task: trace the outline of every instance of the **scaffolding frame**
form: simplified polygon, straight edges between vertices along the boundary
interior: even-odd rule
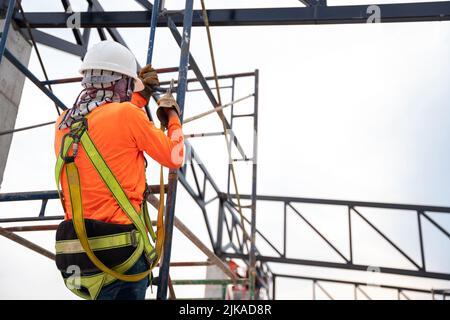
[[[234,101],[235,80],[242,77],[254,77],[254,111],[249,114],[235,114],[232,104],[231,120],[225,122],[228,132],[195,134],[191,137],[231,134],[230,142],[242,157],[231,161],[252,161],[252,193],[241,197],[250,203],[243,208],[250,211],[250,219],[246,218],[244,224],[239,218],[237,207],[233,200],[237,196],[230,191],[230,165],[228,169],[227,193],[219,190],[212,177],[190,143],[186,142],[186,161],[181,170],[169,172],[165,218],[166,222],[166,238],[157,295],[158,299],[167,299],[167,289],[172,293],[169,275],[170,266],[195,265],[195,263],[171,263],[172,228],[178,224],[175,215],[176,186],[179,181],[201,209],[213,251],[201,250],[230,277],[232,283],[239,282],[219,260],[233,257],[244,260],[249,267],[249,279],[243,281],[251,288],[250,298],[255,298],[256,262],[260,261],[264,279],[273,280],[262,283],[267,292],[272,285],[272,298],[275,298],[276,278],[301,276],[272,273],[269,263],[283,263],[355,270],[367,270],[368,266],[355,264],[352,255],[351,226],[351,211],[359,215],[383,238],[414,265],[418,270],[395,268],[381,268],[381,272],[394,274],[450,280],[450,273],[438,273],[427,270],[423,244],[421,221],[425,218],[448,237],[449,233],[429,216],[426,212],[450,212],[448,207],[414,206],[333,200],[262,196],[257,195],[257,160],[258,91],[259,71],[219,76],[219,80],[231,79],[231,84],[220,86],[220,89],[231,89]],[[68,11],[70,0],[61,1],[66,12],[18,12],[16,0],[0,0],[0,9],[6,9],[5,21],[0,43],[0,63],[3,56],[28,78],[62,110],[68,109],[51,91],[50,85],[80,81],[75,78],[40,81],[29,69],[19,62],[5,46],[10,24],[15,23],[18,28],[31,30],[29,37],[35,42],[40,43],[83,58],[88,46],[91,29],[96,28],[101,40],[106,39],[106,31],[112,39],[126,46],[125,42],[115,27],[149,27],[152,16],[159,27],[168,27],[180,49],[180,65],[167,71],[178,71],[177,98],[179,104],[183,109],[186,93],[197,89],[189,90],[188,83],[199,82],[214,109],[219,105],[208,82],[215,78],[204,76],[189,49],[191,27],[204,26],[203,12],[193,9],[193,0],[186,0],[185,10],[179,11],[158,10],[156,15],[151,3],[145,0],[136,0],[146,11],[106,12],[98,0],[87,0],[89,10],[79,13],[79,26],[72,27],[75,43],[56,37],[37,29],[54,28],[68,28],[67,21],[73,13]],[[326,0],[300,0],[304,7],[286,8],[215,9],[206,11],[210,26],[243,26],[366,23],[371,16],[370,5],[346,6],[328,6]],[[417,263],[389,238],[358,211],[358,206],[367,207],[411,210],[417,214],[420,243],[421,262]],[[332,248],[343,258],[344,262],[315,261],[287,257],[286,250],[287,235],[286,228],[287,208],[292,210]],[[341,252],[310,222],[291,204],[299,202],[326,205],[347,206],[349,214],[349,259]],[[438,2],[387,4],[377,5],[382,13],[380,22],[444,21],[450,19],[450,1]],[[284,203],[283,251],[279,250],[256,226],[256,209],[258,201],[273,201]],[[44,191],[6,194],[0,194],[0,202],[9,201],[42,200],[38,217],[1,218],[0,223],[60,220],[63,216],[45,216],[47,201],[58,198],[56,191]],[[241,117],[253,117],[253,145],[252,156],[248,157],[233,131],[233,121]],[[51,258],[51,253],[22,238],[14,233],[37,230],[54,230],[55,225],[0,228],[0,234]],[[209,203],[219,200],[219,208],[216,235],[210,226]],[[274,256],[262,255],[255,244],[257,235],[278,254]],[[205,189],[207,184],[211,185],[217,195],[211,199],[205,199]],[[399,295],[404,291],[422,292],[424,289],[385,286],[389,289],[398,289]],[[361,283],[333,279],[335,283],[352,284],[362,292]],[[188,237],[199,247],[208,248],[191,233]],[[319,283],[333,280],[311,278],[314,284],[313,288],[320,287]],[[447,290],[424,290],[428,293],[447,295]],[[189,281],[173,280],[172,284],[194,284]],[[187,79],[188,69],[193,71],[197,78]],[[248,224],[251,236],[246,240],[244,234]],[[188,181],[187,174],[190,170],[194,179],[193,183]],[[183,34],[178,31],[177,26],[183,26]],[[154,205],[158,199],[153,198],[149,202]],[[156,186],[150,186],[150,191],[155,191]],[[203,175],[203,181],[198,178],[199,174]],[[223,243],[228,236],[229,243]],[[228,279],[220,284],[230,283]]]

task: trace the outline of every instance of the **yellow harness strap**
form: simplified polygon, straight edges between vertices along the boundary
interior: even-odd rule
[[[141,280],[150,274],[151,269],[139,274],[131,275],[127,275],[119,273],[114,270],[109,268],[100,261],[92,250],[86,232],[82,208],[81,188],[80,187],[79,174],[74,162],[66,164],[66,174],[69,187],[70,199],[72,207],[73,221],[75,231],[82,246],[89,258],[96,267],[102,271],[120,280],[124,281],[135,282]]]
[[[158,209],[157,225],[156,238],[156,244],[155,242],[156,250],[156,254],[157,258],[153,262],[151,268],[155,267],[159,260],[162,255],[163,247],[165,236],[165,231],[163,218],[164,214],[164,208],[165,194],[164,185],[163,168],[161,165],[160,170],[160,188],[159,193],[160,197],[159,201],[160,201]]]

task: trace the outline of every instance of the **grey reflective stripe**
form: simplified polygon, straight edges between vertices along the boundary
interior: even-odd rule
[[[131,232],[121,233],[112,235],[89,238],[89,242],[90,246],[94,251],[111,249],[128,246],[135,246],[137,245],[136,241],[139,241],[140,237],[137,231],[133,231]],[[55,246],[56,254],[70,254],[81,253],[85,252],[78,238],[73,240],[67,240],[57,241]]]

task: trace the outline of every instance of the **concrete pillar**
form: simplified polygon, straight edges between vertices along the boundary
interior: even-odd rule
[[[205,298],[222,299],[223,293],[223,286],[221,285],[205,285]],[[227,278],[220,268],[219,268],[215,265],[208,265],[207,268],[206,275],[206,279],[210,280],[215,279],[227,279]]]
[[[25,80],[25,76],[18,70],[3,56],[0,66],[0,131],[10,130],[14,128]],[[12,24],[9,30],[6,47],[23,65],[28,66],[31,50],[31,45]],[[0,188],[3,180],[3,176],[6,165],[10,147],[12,140],[12,134],[0,136]],[[4,19],[0,19],[0,30],[3,30]],[[4,17],[5,11],[0,12],[0,18]]]

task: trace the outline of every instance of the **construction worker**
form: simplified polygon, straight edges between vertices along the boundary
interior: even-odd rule
[[[162,126],[167,129],[167,136],[149,120],[143,108],[147,104],[153,93],[153,87],[159,85],[157,73],[149,64],[137,72],[137,64],[134,55],[125,47],[115,41],[102,41],[88,50],[80,69],[83,89],[79,95],[73,107],[59,117],[56,123],[55,138],[55,155],[60,156],[65,144],[64,137],[70,138],[76,124],[86,120],[86,131],[101,156],[137,213],[141,214],[145,194],[147,188],[145,174],[146,162],[144,156],[144,152],[165,167],[175,169],[181,166],[183,159],[183,136],[179,118],[180,110],[172,94],[165,94],[158,102],[159,108],[157,114]],[[100,175],[81,139],[80,146],[76,140],[72,147],[73,157],[64,157],[65,164],[75,163],[78,171],[82,213],[90,245],[95,246],[92,238],[108,235],[120,235],[136,231],[135,225],[112,192],[109,184]],[[68,184],[67,170],[61,169],[62,200],[65,211],[65,219],[57,230],[57,251],[56,262],[65,279],[73,274],[66,272],[74,264],[86,279],[101,272],[81,248],[78,252],[74,248],[78,245],[79,231],[74,230],[72,210],[76,205]],[[111,280],[106,273],[101,282],[101,290],[95,290],[97,283],[88,288],[77,288],[76,293],[82,297],[94,299],[144,299],[146,290],[150,283],[148,276],[139,281]],[[109,268],[113,268],[128,259],[137,245],[135,244],[107,250],[93,249],[99,260]],[[133,275],[147,271],[151,262],[147,255],[143,254],[124,274]],[[70,242],[72,247],[58,255],[58,240],[61,245]]]
[[[246,287],[241,284],[231,285],[231,293],[232,294],[228,295],[227,300],[244,300],[248,291]],[[228,265],[231,271],[239,278],[245,278],[240,274],[240,270],[242,269],[234,260],[230,259],[228,262]]]

